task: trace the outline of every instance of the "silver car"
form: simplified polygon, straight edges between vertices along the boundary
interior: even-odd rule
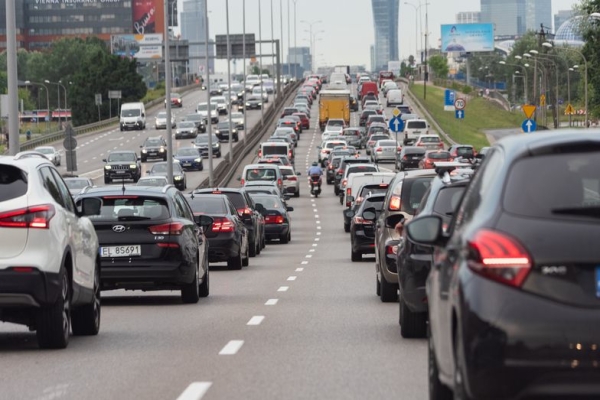
[[[93,187],[94,185],[92,180],[88,178],[78,177],[65,177],[64,180],[72,196],[79,194],[85,187]]]
[[[398,145],[396,141],[387,139],[389,140],[378,140],[373,147],[371,152],[371,156],[372,160],[376,163],[386,161],[391,162],[395,162],[398,149]]]
[[[52,146],[42,146],[34,148],[34,151],[41,153],[56,166],[60,166],[61,164],[61,154]]]
[[[230,116],[230,118],[235,125],[235,127],[239,130],[244,130],[244,114],[240,112],[232,112]]]
[[[280,165],[279,168],[283,176],[283,180],[284,194],[289,194],[289,195],[293,194],[294,197],[300,197],[300,184],[299,179],[300,173],[296,173],[293,167],[289,166],[284,166]]]
[[[155,119],[155,129],[166,129],[167,127],[167,113],[164,111],[158,113]],[[171,115],[171,128],[174,128],[176,125],[175,119],[173,113]]]

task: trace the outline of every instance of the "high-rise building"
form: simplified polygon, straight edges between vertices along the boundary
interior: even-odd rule
[[[471,11],[467,12],[460,12],[456,14],[456,22],[457,24],[468,23],[479,23],[481,20],[481,12],[478,12]]]
[[[496,36],[522,35],[531,30],[538,30],[541,24],[547,27],[551,27],[552,20],[551,5],[551,0],[481,0],[481,22],[488,22],[494,24],[495,32]]]
[[[181,14],[181,38],[189,41],[189,55],[190,59],[189,64],[189,72],[192,74],[197,74],[201,75],[205,74],[205,65],[206,48],[205,44],[206,39],[205,10],[205,0],[184,0],[183,5],[183,11]],[[214,59],[209,59],[209,70],[214,73]],[[209,56],[214,54],[214,44],[209,42]],[[191,44],[193,43],[202,43],[200,44]]]
[[[554,16],[554,24],[553,31],[556,32],[561,26],[564,23],[570,19],[574,16],[574,14],[573,10],[559,10]]]
[[[310,51],[310,47],[290,47],[288,56],[287,63],[292,64],[297,64],[301,66],[304,71],[312,71],[312,59]]]
[[[387,70],[388,61],[399,61],[398,30],[399,8],[399,0],[372,0],[372,5],[374,21],[375,39],[374,50],[375,66],[374,70]]]
[[[551,0],[526,0],[526,8],[525,12],[526,18],[526,31],[539,30],[541,25],[551,31],[552,27],[552,7]]]

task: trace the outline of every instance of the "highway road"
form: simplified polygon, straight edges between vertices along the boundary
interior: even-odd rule
[[[68,349],[59,351],[38,350],[34,334],[19,326],[0,323],[0,399],[52,400],[57,399],[174,399],[182,400],[213,399],[365,399],[394,398],[418,400],[427,398],[426,341],[401,339],[398,321],[398,304],[381,302],[375,292],[374,256],[358,263],[351,263],[349,236],[343,232],[341,207],[330,186],[325,186],[321,197],[311,198],[306,187],[302,187],[302,197],[288,201],[295,209],[292,213],[292,241],[285,245],[271,242],[258,258],[250,258],[250,266],[240,271],[229,271],[212,264],[210,296],[193,305],[182,305],[179,292],[103,292],[102,329],[98,337],[72,337]],[[317,120],[317,107],[313,107],[311,130],[302,134],[297,151],[296,165],[304,181],[308,164],[317,159],[316,146],[320,141]],[[103,137],[122,140],[90,142],[89,154],[98,156],[115,147],[138,146],[145,134],[112,132]],[[96,171],[101,164],[93,160],[85,173]]]

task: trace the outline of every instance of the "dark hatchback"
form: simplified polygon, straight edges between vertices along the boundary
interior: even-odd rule
[[[363,211],[367,209],[375,213],[377,217],[381,212],[383,205],[385,194],[375,194],[366,198],[359,206],[356,212],[351,209],[345,210],[345,216],[351,219],[350,227],[351,243],[351,260],[354,262],[362,260],[362,254],[375,254],[375,227],[373,222],[374,218],[365,220],[362,215]]]
[[[174,157],[179,163],[184,170],[190,170],[203,171],[203,161],[200,152],[197,148],[193,147],[180,147],[177,151]]]
[[[200,215],[208,215],[213,219],[213,223],[210,229],[204,232],[209,243],[208,252],[208,259],[210,263],[219,262],[227,262],[228,269],[233,270],[238,270],[245,266],[249,266],[249,251],[248,232],[235,207],[225,195],[202,194],[198,195],[192,194],[185,195],[185,196],[195,216]]]
[[[185,190],[187,187],[187,180],[185,172],[179,161],[173,161],[173,180],[175,187],[181,190]],[[168,166],[167,162],[160,162],[152,165],[152,167],[147,173],[148,176],[168,176]]]
[[[433,266],[427,282],[430,320],[429,357],[430,398],[451,398],[453,390],[455,397],[476,399],[533,397],[548,399],[600,398],[599,342],[600,330],[600,230],[600,131],[562,130],[558,132],[510,136],[494,144],[471,181],[446,232],[439,216],[422,217],[406,226],[409,239],[421,245],[435,245]]]
[[[356,197],[352,196],[347,196],[347,200],[351,203],[351,206],[347,209],[343,211],[344,225],[344,232],[350,232],[350,226],[352,221],[352,217],[358,213],[358,210],[365,199],[370,196],[377,194],[384,194],[387,192],[389,185],[388,183],[367,183],[357,189]],[[348,210],[352,210],[354,213],[347,213]]]
[[[167,144],[165,140],[161,135],[157,137],[151,137],[147,138],[141,146],[141,161],[145,162],[149,159],[161,159],[166,162],[167,156]]]
[[[418,168],[421,161],[425,155],[426,151],[424,148],[413,146],[404,146],[398,156],[398,159],[396,165],[398,170],[402,171],[413,168]]]
[[[220,141],[228,141],[231,134],[232,142],[238,142],[239,138],[238,131],[235,124],[232,120],[231,127],[231,131],[230,133],[229,122],[230,121],[226,120],[218,123],[214,130],[214,132],[219,140]]]
[[[264,217],[265,223],[265,236],[267,240],[279,239],[280,243],[287,244],[291,239],[291,220],[289,214],[289,212],[293,211],[293,207],[286,206],[283,202],[280,196],[268,194],[250,193],[251,196],[258,208]]]
[[[213,220],[208,217],[195,217],[186,200],[175,187],[169,185],[164,187],[108,187],[88,188],[77,197],[76,201],[79,206],[88,198],[99,198],[102,202],[101,208],[91,211],[86,206],[87,213],[95,228],[100,245],[101,290],[127,289],[132,290],[181,290],[183,303],[196,303],[200,297],[206,297],[209,293],[209,277],[207,243],[203,231],[209,228]]]
[[[209,139],[208,134],[201,134],[203,135],[198,135],[194,141],[192,141],[194,147],[198,149],[202,157],[209,157]],[[215,134],[212,134],[211,140],[212,148],[212,153],[213,157],[220,158],[222,155],[219,139]]]

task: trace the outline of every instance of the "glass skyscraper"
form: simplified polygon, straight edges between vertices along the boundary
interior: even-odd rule
[[[374,51],[375,70],[387,70],[388,61],[399,61],[398,30],[399,8],[399,0],[372,0],[375,36]]]
[[[183,11],[181,14],[181,38],[187,40],[191,43],[205,42],[206,38],[205,13],[205,0],[184,0],[183,5]],[[205,75],[205,44],[189,44],[189,54],[190,58],[189,65],[189,72],[193,74]],[[209,45],[209,55],[214,55],[214,45],[211,41]],[[209,66],[211,72],[214,72],[214,59],[210,59]]]
[[[481,0],[481,22],[487,22],[495,24],[495,36],[514,35],[522,35],[531,30],[539,30],[541,24],[547,27],[552,27],[551,0]]]

